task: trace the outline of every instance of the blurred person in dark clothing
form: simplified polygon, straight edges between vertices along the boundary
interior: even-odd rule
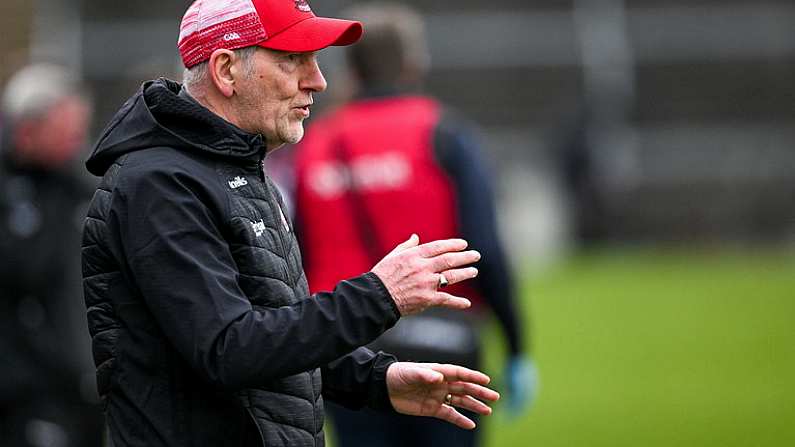
[[[80,223],[91,191],[73,172],[71,163],[84,149],[91,109],[75,78],[62,68],[54,65],[38,64],[25,67],[12,76],[4,90],[2,100],[3,129],[0,162],[0,360],[0,438],[3,446],[43,446],[54,447],[99,445],[101,433],[101,414],[99,408],[91,403],[92,394],[85,385],[87,370],[82,353],[88,344],[84,323],[74,321],[74,310],[80,302],[79,285],[79,237]]]
[[[564,186],[571,202],[571,211],[573,227],[573,235],[577,244],[584,248],[606,241],[609,235],[603,185],[598,181],[594,156],[595,151],[591,140],[593,136],[593,130],[596,125],[594,121],[594,113],[589,106],[583,106],[578,111],[574,121],[563,128],[561,133],[562,137],[558,145],[560,150],[556,151],[559,155],[559,164]]]
[[[360,44],[347,49],[348,62],[358,86],[358,96],[314,123],[292,156],[294,165],[294,204],[308,281],[312,291],[329,290],[336,282],[368,267],[404,238],[407,231],[414,231],[424,240],[462,236],[484,255],[479,263],[479,276],[473,281],[449,287],[453,294],[473,299],[473,311],[453,313],[440,309],[401,321],[372,345],[408,360],[423,361],[432,359],[480,368],[479,325],[485,305],[493,311],[503,328],[509,351],[506,373],[508,408],[519,415],[532,398],[536,372],[523,340],[520,314],[515,305],[513,279],[498,235],[491,175],[470,127],[434,99],[416,92],[429,64],[420,15],[401,5],[385,3],[354,7],[347,13],[363,22],[368,30]],[[402,415],[352,411],[329,405],[341,446],[476,445],[476,432],[459,430],[430,419],[407,418]]]

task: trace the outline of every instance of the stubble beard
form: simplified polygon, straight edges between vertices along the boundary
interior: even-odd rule
[[[276,148],[286,144],[296,144],[303,138],[304,134],[303,119],[290,117],[291,109],[287,115],[276,118],[271,124],[272,128],[268,125],[268,119],[263,120],[263,104],[267,104],[267,98],[255,91],[253,95],[247,97],[238,105],[243,112],[242,115],[248,117],[250,124],[246,130],[253,133],[260,133],[266,140],[269,147]]]
[[[282,137],[285,143],[290,144],[296,144],[301,141],[304,135],[305,131],[303,126],[303,122],[304,121],[300,120],[295,123],[290,123],[289,120],[286,131]]]

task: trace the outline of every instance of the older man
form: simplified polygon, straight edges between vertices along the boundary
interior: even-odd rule
[[[366,406],[443,419],[466,429],[475,425],[453,407],[490,414],[485,402],[498,399],[484,374],[457,366],[398,362],[391,356],[361,348],[396,323],[398,318],[434,306],[466,308],[470,302],[437,289],[476,276],[477,270],[466,266],[480,258],[462,239],[440,240],[421,245],[416,235],[401,244],[364,275],[339,283],[332,292],[309,295],[296,240],[279,196],[261,164],[267,153],[303,137],[303,120],[309,116],[314,94],[327,88],[317,64],[315,52],[328,46],[353,44],[363,32],[360,23],[315,16],[304,0],[198,0],[189,8],[182,21],[179,50],[187,70],[184,86],[163,79],[149,82],[126,103],[104,131],[86,167],[103,178],[91,204],[84,231],[83,254],[84,285],[99,386],[114,446],[258,445],[323,446],[323,398],[354,408]]]

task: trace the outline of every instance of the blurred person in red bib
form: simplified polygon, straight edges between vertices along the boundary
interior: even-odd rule
[[[422,20],[417,13],[402,5],[385,3],[350,8],[349,14],[363,22],[368,30],[361,42],[347,50],[347,60],[357,88],[355,97],[314,122],[291,156],[294,169],[293,189],[295,213],[308,281],[312,291],[329,290],[336,282],[372,264],[413,230],[423,241],[462,236],[483,255],[477,266],[480,272],[476,280],[449,286],[450,293],[472,299],[474,309],[464,312],[450,312],[441,308],[402,320],[371,345],[408,360],[427,361],[431,359],[479,368],[481,363],[479,328],[487,308],[495,314],[507,340],[508,360],[504,371],[511,413],[520,414],[532,398],[536,379],[532,359],[526,353],[510,270],[498,234],[491,174],[470,125],[431,97],[417,92],[429,65]],[[410,419],[401,415],[351,411],[339,406],[329,406],[341,447],[362,446],[450,445],[476,445],[477,431],[465,431],[427,419]]]

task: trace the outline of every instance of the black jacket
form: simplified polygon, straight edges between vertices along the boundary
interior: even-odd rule
[[[82,248],[84,288],[100,393],[115,446],[263,445],[323,446],[323,396],[351,407],[390,407],[385,385],[385,371],[394,358],[360,348],[394,324],[400,316],[384,285],[372,272],[339,284],[333,292],[308,296],[298,248],[278,194],[261,167],[265,151],[262,136],[247,134],[192,101],[177,84],[163,79],[149,82],[123,106],[105,130],[86,166],[93,174],[103,176],[86,218]]]

